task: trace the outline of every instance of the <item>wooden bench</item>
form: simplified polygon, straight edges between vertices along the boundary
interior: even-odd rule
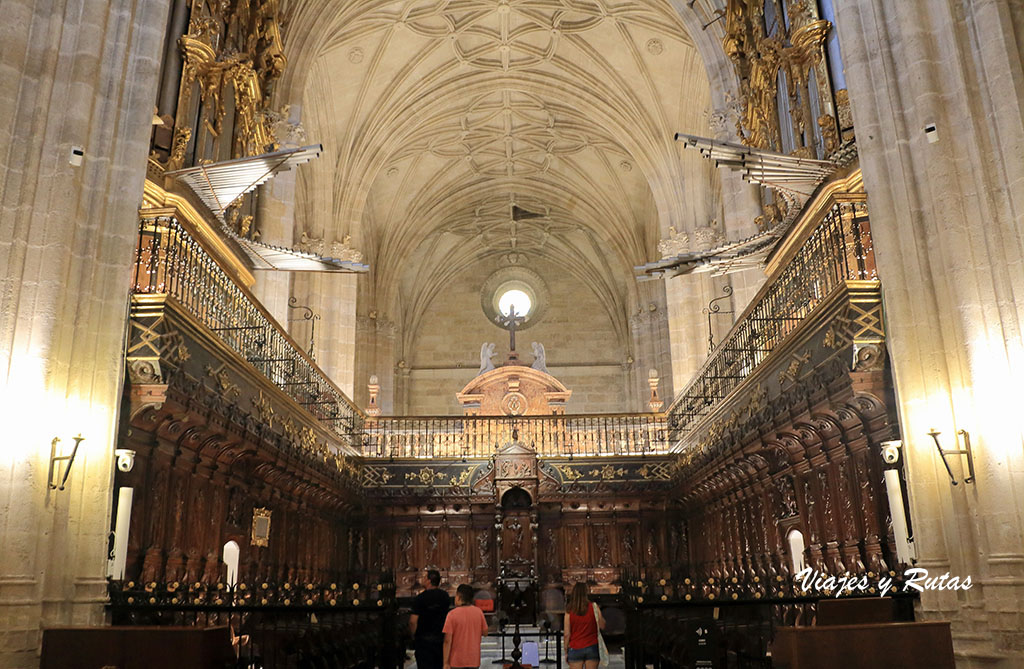
[[[228,627],[211,627],[122,626],[118,627],[99,627],[53,628],[44,630],[40,669],[179,669],[186,667],[201,669],[221,669],[236,662]]]
[[[772,649],[772,669],[862,669],[954,669],[953,648],[949,622],[890,623],[801,627],[777,627]]]

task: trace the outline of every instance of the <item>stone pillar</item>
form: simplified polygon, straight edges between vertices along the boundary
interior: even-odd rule
[[[128,0],[119,3],[69,2],[56,4],[17,0],[5,4],[0,33],[0,117],[5,120],[0,137],[0,398],[6,430],[0,448],[0,504],[4,521],[0,528],[0,667],[36,666],[42,626],[101,624],[103,620],[107,539],[111,518],[115,433],[120,396],[126,304],[159,71],[160,53],[169,7],[166,0]],[[84,438],[63,491],[50,489],[46,480],[51,440],[59,436],[61,448],[69,447],[79,432]],[[72,146],[83,147],[82,165],[68,164]]]
[[[631,334],[634,363],[630,365],[628,386],[630,403],[632,411],[645,412],[649,410],[650,388],[648,382],[650,369],[656,369],[662,378],[660,392],[666,397],[672,397],[671,368],[672,363],[669,332],[669,312],[661,294],[648,295],[653,300],[643,304],[629,320]],[[659,284],[651,283],[645,285],[660,288]]]
[[[394,355],[394,343],[397,330],[395,323],[372,310],[369,315],[358,317],[356,327],[356,355],[355,364],[356,384],[354,400],[361,407],[367,406],[368,398],[366,387],[360,385],[361,381],[372,375],[377,375],[379,383],[379,391],[377,405],[384,415],[394,413],[395,395],[395,385],[394,370],[396,362]]]
[[[295,275],[293,293],[300,304],[307,305],[321,317],[316,326],[315,351],[317,364],[347,396],[352,397],[355,383],[356,316],[357,274],[317,273],[310,272]],[[324,248],[322,240],[307,240],[298,247],[333,257],[340,257],[340,251],[349,246],[336,242]],[[308,322],[292,321],[291,335],[304,346],[309,340]]]
[[[758,231],[755,220],[762,212],[760,197],[760,187],[743,180],[739,172],[723,168],[718,170],[721,183],[721,198],[722,234],[728,240],[742,239],[755,235]],[[765,281],[765,275],[761,269],[751,269],[729,275],[729,283],[733,289],[732,300],[733,320],[744,310]],[[722,141],[739,142],[736,129],[741,109],[730,95],[725,103],[714,110],[711,115],[709,125],[714,138]]]
[[[296,187],[299,170],[308,168],[300,167],[275,175],[257,193],[259,198],[257,212],[260,238],[262,242],[294,249],[298,240],[295,231],[295,213]],[[301,313],[287,308],[292,292],[292,279],[294,274],[289,272],[261,271],[255,273],[256,281],[252,288],[255,295],[287,331],[292,332],[288,324],[289,319],[301,318]],[[284,112],[275,115],[276,121],[273,125],[274,136],[282,148],[295,148],[306,144],[305,132],[300,121],[302,109],[298,104],[284,105]],[[308,337],[298,340],[305,348]]]
[[[838,4],[837,20],[865,184],[868,192],[878,271],[883,286],[890,351],[898,396],[915,542],[921,566],[936,575],[972,576],[973,588],[966,592],[925,592],[920,605],[925,618],[952,618],[958,666],[981,666],[990,656],[1003,659],[983,666],[1022,666],[1024,638],[1020,621],[1024,612],[1024,438],[1017,390],[1024,375],[1024,345],[1021,338],[1024,286],[1024,163],[1020,158],[1024,141],[1024,89],[1020,36],[1024,20],[1019,5],[992,0],[955,0],[948,2],[861,0]],[[977,483],[952,486],[927,431],[940,429],[943,446],[954,449],[957,429],[969,431],[975,457]],[[960,462],[951,463],[959,481],[963,475]],[[937,132],[926,136],[925,124],[934,124]]]
[[[394,373],[394,402],[393,413],[397,415],[404,415],[408,413],[410,402],[409,396],[411,381],[411,371],[404,359],[399,361],[395,364]]]
[[[295,171],[291,170],[277,175],[262,187],[258,206],[259,228],[262,242],[285,247],[293,247],[295,183]],[[302,317],[300,313],[288,309],[288,301],[291,296],[291,288],[293,273],[284,271],[260,271],[254,273],[256,280],[251,290],[264,306],[287,331],[291,332],[292,328],[288,325],[289,320]],[[298,342],[304,346],[308,340],[304,339]]]
[[[681,155],[688,211],[683,212],[672,228],[663,231],[663,254],[672,255],[687,251],[710,249],[726,241],[746,238],[758,232],[753,220],[762,213],[757,187],[743,181],[739,174],[728,169],[716,168],[696,151],[684,150]],[[671,379],[675,394],[683,390],[707,357],[707,319],[703,311],[711,299],[722,295],[721,287],[727,283],[733,287],[732,299],[722,303],[722,311],[734,311],[732,318],[713,319],[716,341],[728,330],[735,318],[749,303],[764,282],[764,273],[756,269],[733,274],[724,279],[712,279],[706,275],[689,275],[666,280],[666,289],[672,365]],[[726,101],[714,110],[706,120],[709,135],[724,141],[737,141],[735,129],[739,111],[731,97],[725,95]]]

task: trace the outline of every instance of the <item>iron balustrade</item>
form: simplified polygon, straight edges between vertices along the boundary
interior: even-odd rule
[[[714,565],[686,565],[669,575],[659,570],[628,569],[623,572],[620,597],[627,613],[625,655],[627,669],[641,669],[652,664],[659,667],[695,666],[695,652],[699,647],[694,631],[697,626],[713,627],[714,642],[707,646],[713,666],[759,669],[771,669],[769,650],[777,628],[815,624],[820,602],[834,599],[879,601],[879,592],[802,591],[800,582],[787,573],[770,569],[755,575],[722,577],[720,569]],[[917,592],[907,591],[905,574],[892,574],[895,590],[887,596],[895,621],[913,621]]]
[[[669,447],[667,425],[664,414],[595,414],[591,415],[503,416],[401,417],[381,417],[365,421],[362,451],[363,456],[381,458],[488,458],[499,448],[513,440],[529,446],[542,456],[568,456],[641,455],[667,452]]]
[[[674,440],[679,439],[679,433],[710,412],[751,374],[758,365],[792,333],[831,292],[847,280],[872,280],[877,278],[866,202],[839,202],[832,206],[794,256],[760,293],[760,298],[747,308],[685,389],[681,391],[667,412]]]
[[[176,627],[228,627],[239,659],[237,665],[257,669],[300,669],[313,666],[329,666],[350,669],[375,666],[390,669],[401,667],[404,654],[397,642],[394,574],[384,573],[375,583],[283,583],[241,583],[231,588],[224,583],[142,583],[109,581],[108,588],[111,623],[116,626]]]
[[[159,216],[141,220],[132,290],[133,294],[165,294],[172,297],[233,350],[319,420],[329,425],[341,435],[355,439],[362,429],[362,414],[290,337],[248,290],[236,283],[183,227],[175,217]]]

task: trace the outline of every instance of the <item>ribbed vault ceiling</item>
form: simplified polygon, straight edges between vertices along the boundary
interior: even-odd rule
[[[302,98],[302,120],[310,139],[325,144],[325,156],[300,174],[297,217],[300,228],[312,236],[340,239],[350,233],[373,269],[363,295],[412,330],[436,294],[457,271],[482,258],[528,266],[532,259],[550,258],[593,287],[613,317],[624,329],[625,316],[638,300],[631,267],[650,259],[662,225],[679,224],[686,211],[680,148],[671,141],[675,130],[705,128],[709,96],[704,68],[674,8],[665,0],[409,0],[404,2],[299,0],[292,5],[288,44],[293,68],[285,85]]]

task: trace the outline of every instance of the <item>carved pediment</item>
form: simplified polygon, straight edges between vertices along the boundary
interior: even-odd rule
[[[456,396],[467,415],[547,415],[564,413],[564,407],[572,392],[551,374],[522,365],[509,364],[479,375],[470,381]]]
[[[520,442],[512,442],[498,451],[496,455],[499,457],[511,455],[518,455],[535,456],[537,451]]]

